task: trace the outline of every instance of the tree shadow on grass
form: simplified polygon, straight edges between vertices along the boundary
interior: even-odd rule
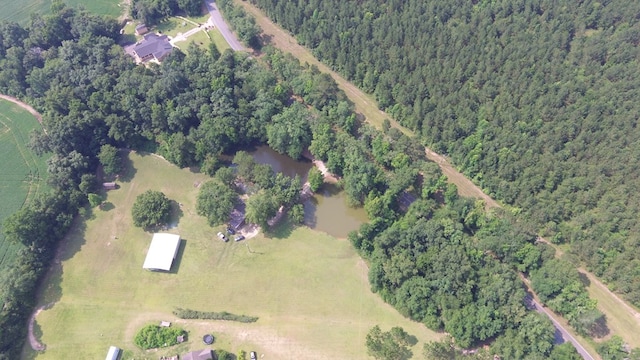
[[[100,205],[99,209],[102,211],[108,212],[109,211],[115,209],[115,205],[113,203],[109,202],[104,202]]]
[[[136,173],[137,173],[137,169],[133,166],[133,163],[130,158],[129,153],[126,153],[122,158],[122,170],[119,175],[118,180],[124,182],[129,182],[134,178]]]
[[[134,44],[136,43],[136,36],[133,34],[121,34],[119,38],[118,39],[118,44],[122,46],[124,46]]]
[[[295,226],[289,219],[287,215],[284,215],[282,220],[264,232],[265,237],[269,238],[280,239],[284,239],[288,238],[291,234]]]
[[[180,220],[184,215],[184,213],[182,209],[182,204],[174,200],[170,200],[171,208],[170,218],[168,226],[168,228],[173,228],[177,227]]]
[[[62,297],[62,290],[61,285],[63,270],[62,263],[74,257],[86,243],[86,224],[87,218],[82,216],[77,216],[71,228],[65,237],[58,243],[54,257],[52,260],[50,268],[45,277],[41,283],[38,293],[39,303],[44,304],[53,305]]]
[[[610,330],[608,327],[607,322],[606,315],[603,315],[602,317],[595,321],[590,331],[590,336],[591,334],[594,338],[601,339],[610,334]]]
[[[578,271],[579,277],[579,278],[581,282],[585,287],[589,287],[591,284],[591,282],[587,276],[587,275],[580,271]]]
[[[177,22],[175,21],[165,20],[160,22],[160,23],[156,25],[155,30],[160,33],[164,33],[169,32],[176,28],[177,26]]]

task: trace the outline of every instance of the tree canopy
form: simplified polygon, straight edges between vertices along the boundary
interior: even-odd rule
[[[116,175],[121,171],[122,167],[122,159],[119,153],[118,154],[118,149],[111,145],[105,144],[100,149],[98,156],[99,161],[103,167],[104,172],[109,175]]]
[[[171,209],[171,202],[165,195],[165,194],[159,191],[148,190],[138,196],[132,207],[132,217],[135,226],[141,227],[146,230],[166,224],[170,221]]]
[[[198,215],[205,216],[207,219],[209,225],[213,227],[227,222],[235,204],[238,200],[238,196],[233,189],[228,186],[217,181],[209,181],[201,185],[198,195],[196,204],[196,208]]]
[[[407,347],[411,345],[411,336],[399,327],[394,327],[389,331],[383,332],[378,325],[371,328],[366,337],[366,345],[368,350],[368,354],[379,360],[405,360],[411,358],[412,354],[411,350]]]

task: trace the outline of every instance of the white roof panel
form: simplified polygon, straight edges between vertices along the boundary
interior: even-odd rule
[[[153,237],[152,241],[143,266],[144,269],[170,271],[172,263],[177,253],[180,242],[180,237],[179,235],[164,233],[155,233]]]
[[[108,353],[105,359],[106,360],[117,360],[119,356],[120,352],[120,349],[114,346],[110,346]]]

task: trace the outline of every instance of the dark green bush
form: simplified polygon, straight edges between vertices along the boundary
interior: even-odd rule
[[[140,330],[135,336],[134,341],[136,345],[145,350],[147,349],[171,346],[178,344],[177,337],[182,335],[186,335],[186,333],[183,329],[175,327],[162,327],[155,325],[147,325]]]

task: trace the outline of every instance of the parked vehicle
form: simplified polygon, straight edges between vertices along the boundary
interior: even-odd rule
[[[257,355],[255,351],[251,351],[250,354],[250,359],[253,360],[257,360]]]
[[[220,239],[226,242],[227,241],[228,241],[227,237],[221,232],[218,232],[217,235]]]
[[[231,227],[227,227],[227,232],[232,235],[235,235],[236,231]]]
[[[246,238],[242,235],[238,235],[234,237],[234,241],[240,241],[245,239]]]

